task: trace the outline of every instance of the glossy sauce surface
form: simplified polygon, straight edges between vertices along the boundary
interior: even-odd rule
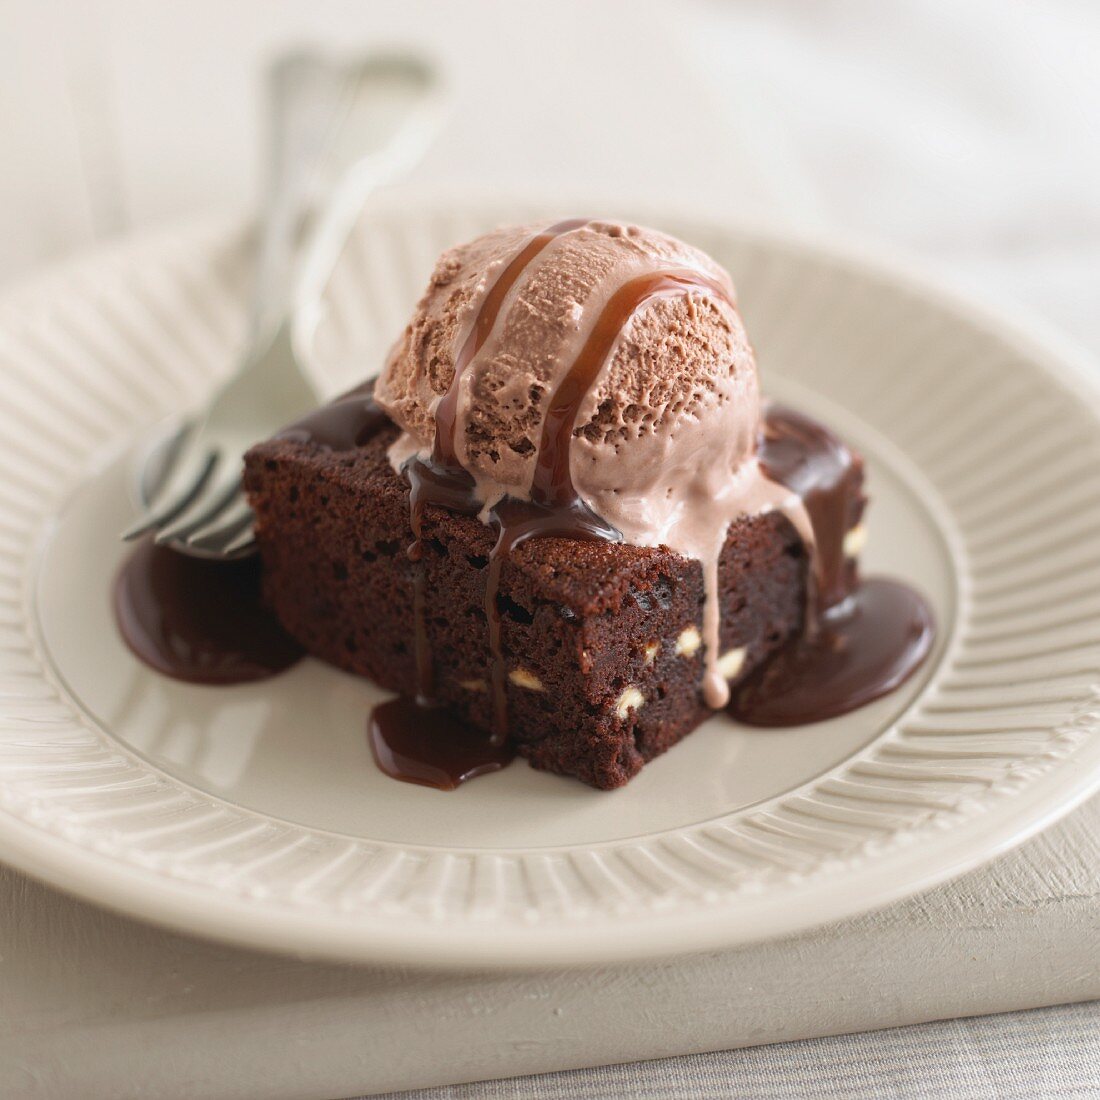
[[[371,379],[302,417],[279,432],[277,438],[318,445],[334,451],[347,451],[363,445],[375,434],[391,422],[386,414],[373,400],[374,379]]]
[[[816,630],[803,632],[755,671],[735,691],[728,709],[733,718],[747,724],[765,727],[787,727],[821,721],[848,713],[896,689],[921,665],[930,650],[934,635],[934,621],[926,601],[910,587],[889,578],[872,577],[861,582],[845,600],[820,614]]]
[[[302,649],[282,629],[272,613],[261,602],[259,557],[229,561],[211,561],[184,555],[146,540],[136,547],[117,574],[113,594],[116,621],[124,641],[139,659],[160,673],[179,680],[208,685],[225,685],[263,680],[289,668],[302,656]]]
[[[577,218],[558,222],[530,239],[501,272],[483,301],[465,339],[462,343],[455,358],[453,378],[447,392],[443,394],[435,411],[436,431],[432,455],[432,465],[446,469],[462,468],[457,453],[457,421],[462,375],[484,345],[495,325],[508,293],[535,259],[555,238],[585,226],[589,219]]]
[[[757,453],[762,470],[772,480],[786,487],[797,495],[806,510],[813,532],[810,613],[819,612],[846,598],[857,581],[853,560],[846,559],[844,541],[848,531],[861,520],[866,501],[861,490],[862,463],[840,439],[821,423],[797,411],[775,403],[765,405]]]
[[[369,739],[372,753],[378,766],[386,775],[403,781],[452,791],[465,781],[503,768],[514,759],[515,753],[511,743],[498,741],[490,734],[466,725],[444,708],[425,705],[400,697],[373,707],[369,720]]]

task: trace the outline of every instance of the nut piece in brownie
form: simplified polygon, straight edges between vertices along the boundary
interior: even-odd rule
[[[360,446],[340,451],[305,439],[279,438],[254,446],[246,457],[245,483],[255,514],[267,599],[288,632],[315,656],[411,697],[418,689],[414,597],[415,569],[424,569],[425,623],[434,697],[477,728],[492,730],[491,653],[485,605],[486,573],[496,534],[476,518],[428,505],[421,533],[425,552],[419,565],[409,560],[410,530],[409,482],[392,468],[385,453],[398,432],[386,426]],[[711,713],[702,697],[704,589],[700,564],[662,548],[546,537],[521,543],[503,562],[498,593],[510,737],[534,767],[570,775],[602,790],[622,786],[646,763],[686,735]],[[808,557],[795,530],[780,513],[739,518],[731,525],[719,563],[720,673],[735,684],[803,627]]]

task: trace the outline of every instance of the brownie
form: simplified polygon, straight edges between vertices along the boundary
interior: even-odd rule
[[[490,653],[483,594],[494,531],[477,519],[428,505],[422,531],[426,551],[419,566],[410,562],[409,486],[385,457],[397,430],[390,425],[357,448],[337,452],[312,442],[283,438],[256,445],[246,456],[245,484],[256,515],[256,535],[263,560],[265,597],[286,629],[311,654],[396,692],[413,696],[417,686],[414,609],[414,568],[425,568],[426,627],[433,664],[435,697],[475,727],[491,730]],[[598,789],[624,785],[646,763],[689,733],[710,713],[701,697],[703,584],[700,564],[662,548],[539,537],[517,547],[503,565],[498,598],[508,675],[509,735],[534,767],[576,777]],[[731,526],[720,562],[721,652],[741,680],[803,626],[808,555],[786,517],[772,513],[740,519]]]

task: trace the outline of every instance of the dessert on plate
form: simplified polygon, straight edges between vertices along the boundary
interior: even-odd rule
[[[380,766],[401,778],[445,787],[503,764],[516,751],[534,765],[604,789],[619,787],[719,708],[757,726],[793,724],[835,716],[893,689],[918,667],[930,648],[932,617],[922,598],[899,582],[858,577],[864,502],[862,459],[831,432],[805,415],[763,402],[754,358],[727,273],[704,253],[663,233],[616,221],[575,219],[499,229],[444,253],[380,376],[248,451],[244,480],[255,515],[265,598],[284,628],[308,652],[400,694],[374,711],[370,737]]]

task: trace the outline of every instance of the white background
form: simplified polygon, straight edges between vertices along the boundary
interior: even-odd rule
[[[247,208],[254,189],[259,111],[257,77],[265,58],[287,44],[314,43],[349,50],[389,43],[413,43],[439,59],[453,85],[454,111],[442,137],[413,178],[417,185],[508,190],[529,186],[629,200],[668,200],[730,217],[764,217],[871,237],[932,259],[948,275],[1043,312],[1100,345],[1095,299],[1100,263],[1100,8],[1089,0],[742,0],[736,3],[576,0],[455,2],[410,0],[0,0],[0,135],[5,153],[0,185],[0,281],[92,241],[200,211]]]
[[[738,3],[490,0],[475,3],[369,0],[0,0],[0,286],[93,242],[200,213],[247,209],[256,182],[259,73],[266,58],[284,46],[309,42],[346,50],[408,42],[432,53],[447,70],[454,112],[440,139],[411,182],[411,186],[607,196],[607,202],[669,202],[711,215],[792,223],[818,232],[872,238],[888,250],[914,253],[952,282],[967,284],[1008,309],[1037,310],[1100,352],[1100,5],[1088,0],[911,0],[742,0]],[[681,1065],[561,1083],[555,1095],[582,1095],[586,1082],[614,1091],[670,1090],[676,1081],[727,1081],[756,1063],[723,1063],[718,1055],[700,1071]],[[1070,1042],[1048,1019],[1021,1033],[1016,1023],[989,1021],[978,1061],[1018,1060],[1012,1076],[1025,1096],[1034,1055],[1011,1036],[1041,1035],[1048,1050]],[[824,1041],[781,1056],[789,1090],[813,1078],[813,1067],[832,1057],[850,1064],[879,1056],[883,1041],[829,1048]],[[1075,1010],[1075,1095],[1100,1082],[1100,1014]],[[915,1042],[894,1055],[911,1072],[912,1052],[938,1049],[959,1068],[957,1094],[968,1096],[966,1050]],[[928,1070],[946,1090],[954,1069]],[[1056,1088],[1057,1054],[1044,1082]]]

